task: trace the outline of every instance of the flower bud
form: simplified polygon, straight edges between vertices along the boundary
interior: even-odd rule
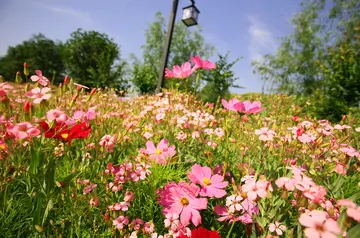
[[[24,70],[23,71],[24,75],[28,76],[29,74],[28,66],[26,62],[24,62]]]
[[[95,88],[93,88],[90,93],[91,96],[94,95],[97,89]]]
[[[69,82],[69,77],[70,76],[66,75],[64,81],[64,85],[67,85]]]
[[[30,90],[30,84],[26,84],[25,88],[25,92],[29,92]]]
[[[0,76],[0,83],[4,82],[5,81],[3,76],[1,74]]]
[[[59,88],[62,88],[62,83],[59,83]]]
[[[22,81],[21,75],[19,71],[16,73],[16,80],[15,78],[16,83],[21,83]]]
[[[26,101],[24,104],[23,109],[25,114],[31,113],[30,112],[32,105],[30,102]]]

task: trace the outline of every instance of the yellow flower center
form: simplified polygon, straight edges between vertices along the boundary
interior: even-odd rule
[[[6,144],[1,144],[0,147],[0,149],[4,150],[6,146],[4,145]]]
[[[65,139],[67,139],[69,135],[68,133],[65,133],[61,134],[61,138],[62,137]]]
[[[159,149],[156,149],[155,153],[159,155],[163,152]]]
[[[210,185],[211,184],[211,180],[208,178],[204,178],[203,181],[205,185]]]
[[[183,198],[182,197],[180,201],[183,206],[187,206],[189,203],[188,199],[184,197]]]

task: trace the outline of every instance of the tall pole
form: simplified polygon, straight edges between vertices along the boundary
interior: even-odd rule
[[[164,78],[165,70],[167,63],[168,60],[170,47],[172,39],[173,32],[178,4],[178,0],[173,0],[172,11],[170,15],[169,26],[168,24],[168,29],[164,46],[162,62],[160,68],[157,87],[157,93],[161,93],[161,89],[164,85]]]

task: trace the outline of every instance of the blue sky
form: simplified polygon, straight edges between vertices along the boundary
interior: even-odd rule
[[[156,12],[161,11],[168,21],[172,3],[170,0],[56,0],[0,0],[0,55],[5,55],[8,46],[19,44],[36,33],[43,33],[47,38],[64,41],[69,37],[70,33],[79,28],[107,33],[120,46],[122,58],[127,58],[132,53],[140,57],[141,53],[140,47],[145,41],[144,33],[154,18]],[[234,67],[235,74],[240,78],[236,83],[246,88],[244,89],[232,89],[234,93],[261,92],[261,83],[258,76],[252,73],[251,61],[260,59],[263,54],[275,52],[276,48],[279,44],[279,38],[292,32],[292,27],[289,22],[293,15],[300,10],[300,0],[196,0],[196,6],[200,11],[199,20],[206,42],[213,44],[216,48],[218,53],[230,52],[230,60],[243,57]],[[179,0],[177,19],[181,19],[182,8],[190,4],[190,0]]]

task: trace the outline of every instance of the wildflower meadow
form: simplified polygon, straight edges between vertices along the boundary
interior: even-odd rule
[[[306,113],[306,107],[311,108],[313,102],[309,101],[301,106],[296,99],[285,94],[259,94],[235,95],[229,100],[220,97],[218,104],[204,103],[194,94],[173,88],[157,94],[134,97],[121,97],[114,89],[92,88],[75,83],[68,75],[60,85],[53,85],[40,69],[36,69],[36,75],[30,75],[26,63],[23,74],[17,73],[17,83],[0,82],[1,110],[0,129],[0,237],[7,237],[200,237],[299,237],[320,238],[343,237],[360,238],[360,155],[358,151],[360,134],[360,119],[345,114],[338,123],[331,123],[326,120],[316,119]],[[196,74],[195,89],[203,72],[216,68],[215,63],[194,56],[190,61],[166,70],[167,81],[176,78],[185,81]]]

